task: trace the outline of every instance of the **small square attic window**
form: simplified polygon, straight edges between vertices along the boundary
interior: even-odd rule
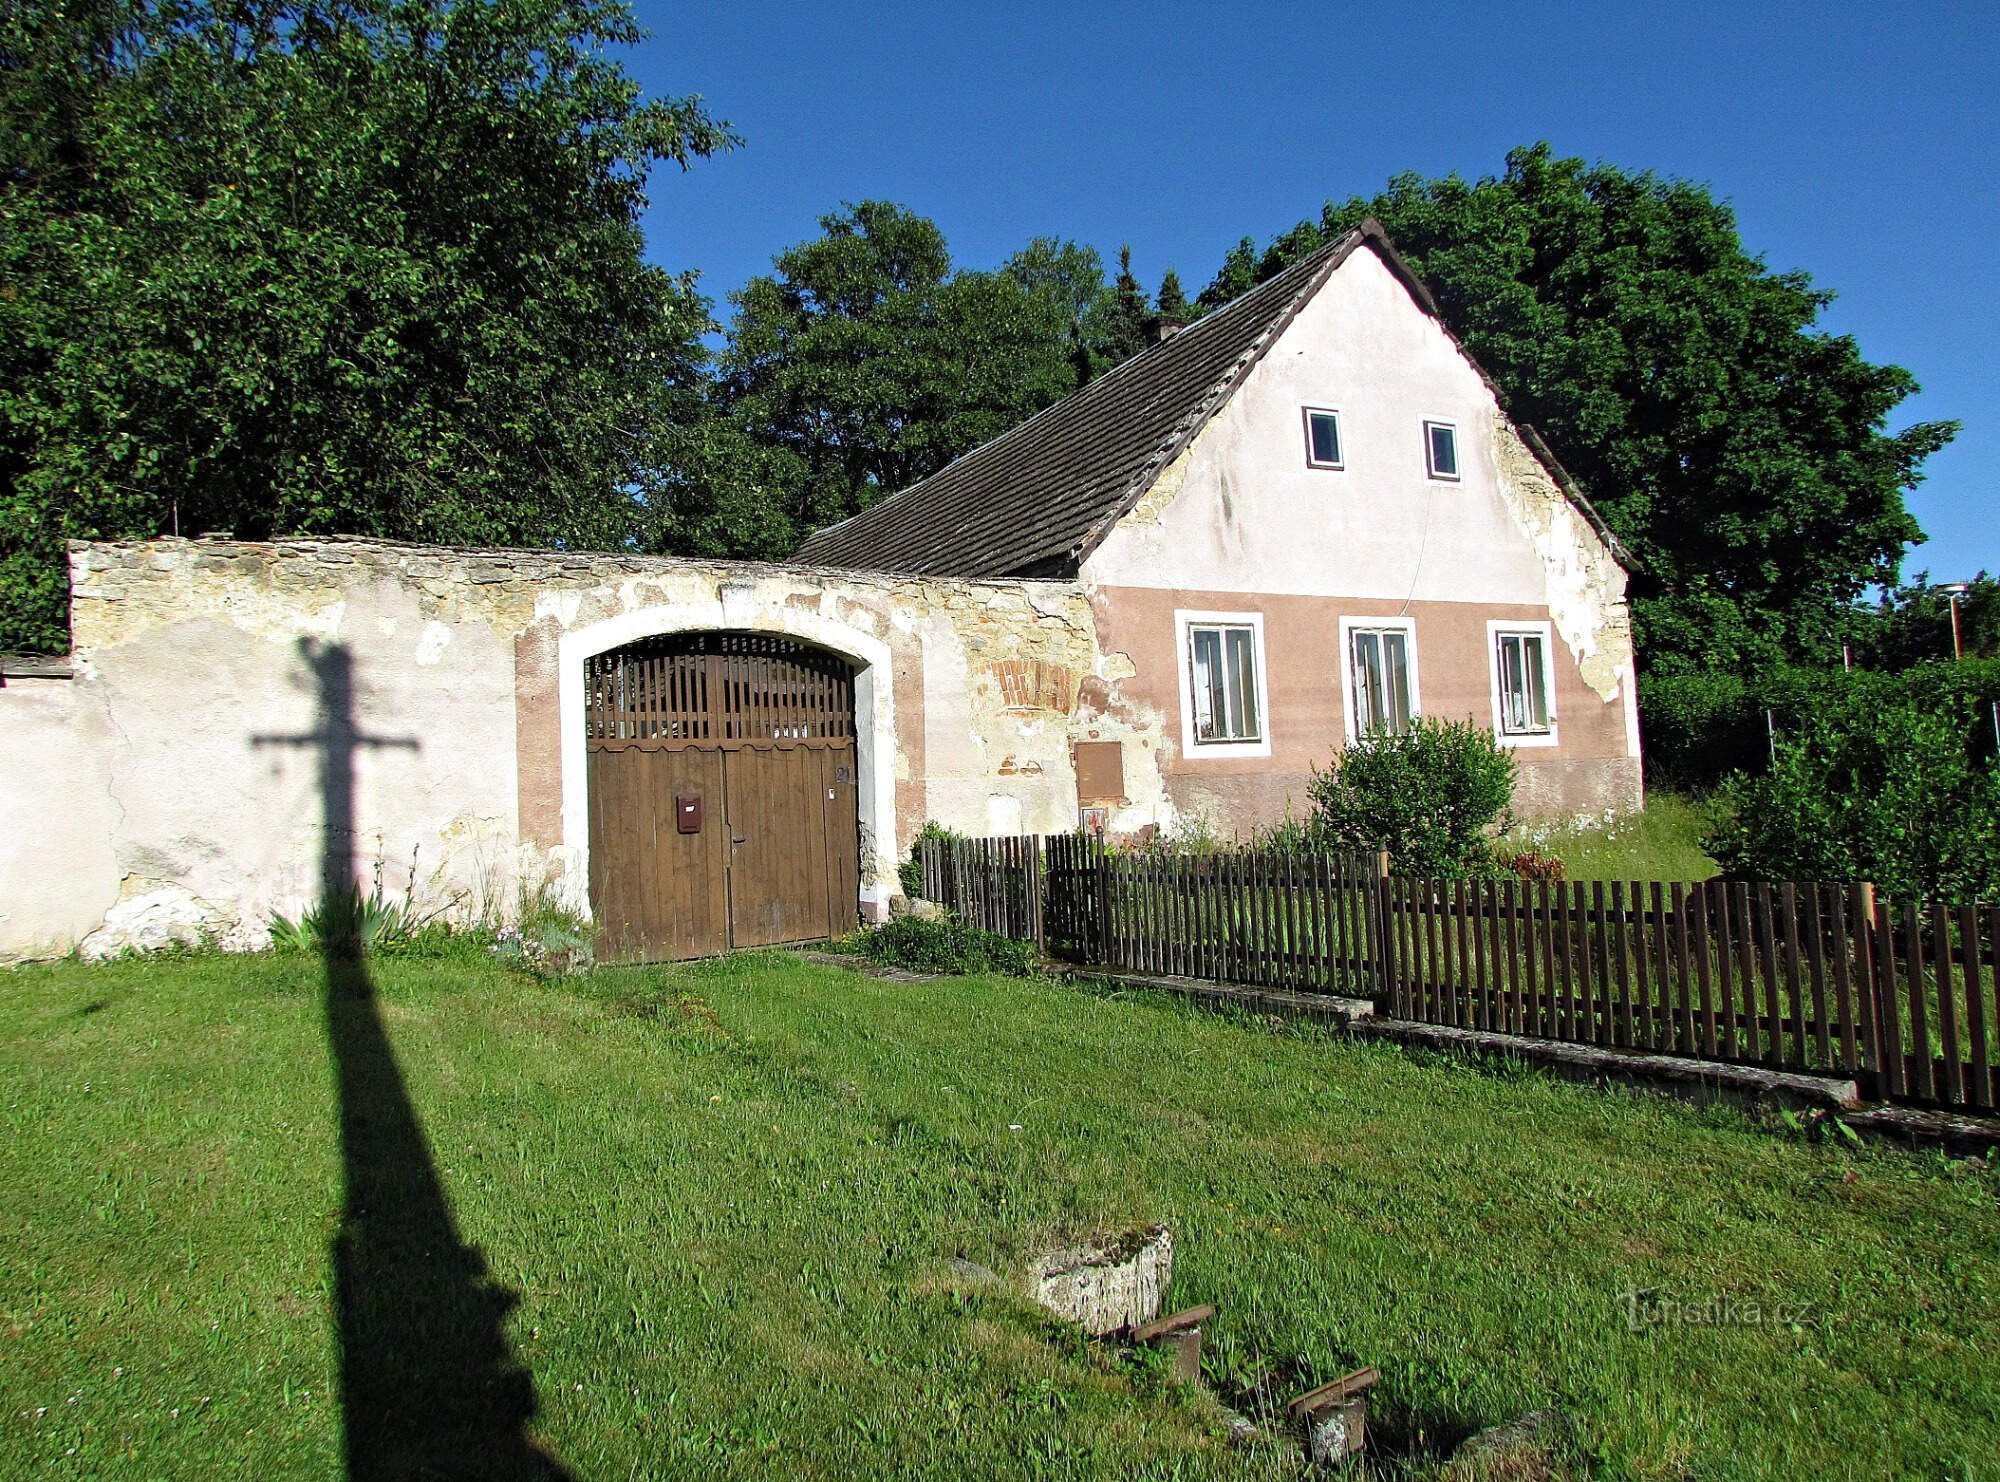
[[[1432,480],[1458,481],[1460,477],[1455,425],[1448,422],[1426,419],[1424,425],[1427,473]]]
[[[1308,461],[1309,468],[1339,470],[1344,468],[1343,452],[1337,411],[1327,408],[1305,407],[1304,414]]]

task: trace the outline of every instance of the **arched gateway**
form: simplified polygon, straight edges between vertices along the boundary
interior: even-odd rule
[[[853,929],[860,892],[854,668],[836,654],[789,637],[748,632],[693,632],[651,637],[587,658],[584,667],[590,889],[601,961],[679,960],[744,947],[824,939]]]

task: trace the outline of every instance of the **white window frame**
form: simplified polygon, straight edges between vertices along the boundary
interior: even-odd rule
[[[1488,620],[1486,624],[1486,661],[1488,670],[1493,734],[1497,745],[1514,748],[1553,747],[1559,744],[1552,623],[1548,621],[1524,620]],[[1544,732],[1510,733],[1503,728],[1504,709],[1502,696],[1499,639],[1507,635],[1538,636],[1541,641],[1543,687],[1548,709],[1548,729]]]
[[[1413,722],[1423,714],[1421,700],[1418,644],[1415,619],[1410,617],[1385,617],[1345,616],[1339,619],[1339,672],[1340,696],[1347,742],[1351,744],[1359,739],[1357,714],[1354,699],[1352,634],[1356,631],[1400,631],[1406,635],[1411,717]]]
[[[1464,449],[1458,422],[1453,418],[1427,416],[1422,419],[1424,464],[1427,476],[1431,481],[1455,483],[1463,482]],[[1442,473],[1434,466],[1432,432],[1434,428],[1446,428],[1451,434],[1457,471]]]
[[[1331,471],[1345,471],[1346,442],[1342,416],[1338,408],[1320,405],[1307,405],[1302,407],[1302,425],[1305,441],[1306,462],[1309,469]],[[1327,416],[1333,418],[1339,457],[1333,461],[1322,461],[1315,456],[1312,419],[1316,416]]]
[[[1271,756],[1274,724],[1269,697],[1269,678],[1262,612],[1175,611],[1175,659],[1180,698],[1183,760],[1197,760],[1262,757]],[[1250,627],[1261,735],[1258,740],[1202,741],[1196,738],[1192,672],[1191,628],[1217,626]]]

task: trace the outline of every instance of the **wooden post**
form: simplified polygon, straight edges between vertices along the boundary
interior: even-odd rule
[[[1389,853],[1385,850],[1376,854],[1373,871],[1365,884],[1373,938],[1372,951],[1376,997],[1390,1012],[1402,1017],[1401,994],[1390,943],[1388,905]]]

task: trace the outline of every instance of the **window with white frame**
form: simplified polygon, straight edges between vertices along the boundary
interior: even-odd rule
[[[1190,619],[1185,625],[1192,741],[1196,745],[1261,742],[1264,736],[1259,665],[1260,632],[1249,622],[1200,621]]]
[[[1458,481],[1460,477],[1459,456],[1455,424],[1446,421],[1426,419],[1423,423],[1427,473],[1432,480]]]
[[[1315,469],[1344,470],[1344,457],[1338,413],[1334,408],[1310,407],[1303,408],[1308,466]]]
[[[1492,691],[1495,735],[1505,745],[1555,745],[1556,730],[1550,625],[1546,623],[1514,623],[1490,622],[1488,628],[1492,668]]]
[[[1400,735],[1408,731],[1419,710],[1414,623],[1407,619],[1342,619],[1343,666],[1348,700],[1348,734],[1350,741],[1379,734]]]

